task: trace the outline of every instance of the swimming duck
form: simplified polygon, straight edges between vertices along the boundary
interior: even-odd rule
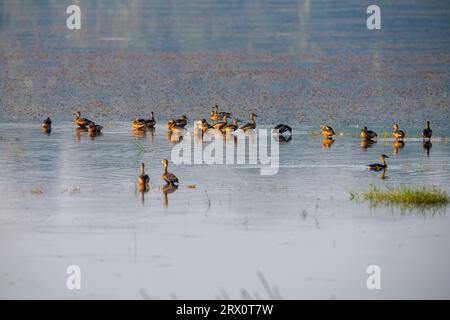
[[[146,120],[144,119],[139,118],[135,118],[135,119],[132,123],[132,128],[137,130],[141,130],[146,128],[147,127]]]
[[[256,128],[256,124],[254,118],[255,117],[257,117],[257,115],[253,113],[250,113],[250,122],[242,126],[243,127],[239,128],[245,132],[251,129],[255,129]]]
[[[171,130],[174,123],[174,120],[171,116],[169,120],[166,125],[167,129]]]
[[[390,158],[387,155],[383,154],[380,157],[380,159],[382,163],[378,163],[367,165],[368,169],[371,170],[375,171],[379,171],[387,169],[387,164],[385,160],[386,158]]]
[[[329,126],[328,125],[324,125],[321,129],[321,131],[322,135],[326,137],[327,138],[332,138],[335,134],[334,130]]]
[[[149,185],[149,181],[150,181],[149,177],[146,173],[145,175],[145,164],[143,163],[141,163],[141,165],[140,169],[141,173],[139,177],[138,178],[138,186],[140,190],[147,190]]]
[[[214,129],[220,130],[227,125],[228,125],[228,121],[227,117],[229,117],[225,114],[223,117],[223,121],[219,122],[216,123],[212,125]]]
[[[228,132],[232,132],[238,129],[238,122],[240,122],[240,120],[236,118],[234,118],[231,124],[228,124],[224,126],[220,129],[221,131],[226,133]]]
[[[81,118],[81,114],[78,110],[75,114],[76,118],[75,120],[75,124],[81,128],[84,128],[89,125],[92,121],[86,118]]]
[[[405,136],[405,132],[401,130],[398,129],[398,124],[396,123],[395,122],[393,126],[394,130],[392,136],[396,139],[403,139]]]
[[[88,133],[93,133],[97,134],[102,132],[101,131],[103,128],[103,126],[95,124],[94,122],[90,122],[89,126],[88,127]]]
[[[422,137],[425,139],[431,139],[432,135],[432,131],[430,127],[430,121],[426,121],[426,125],[422,132]]]
[[[290,135],[292,135],[292,128],[290,126],[283,124],[278,124],[278,125],[274,127],[274,133],[276,133],[282,135],[286,132],[289,132]]]
[[[184,114],[180,119],[174,120],[174,121],[171,127],[171,130],[176,129],[183,129],[187,124],[188,119]]]
[[[369,131],[367,127],[364,127],[361,131],[361,137],[366,140],[371,140],[377,137],[377,134],[374,132],[370,130]]]
[[[51,129],[51,125],[52,123],[50,118],[48,116],[47,119],[45,119],[42,123],[42,129],[46,130],[50,130]]]
[[[152,110],[151,114],[151,118],[147,120],[145,120],[145,122],[148,128],[153,128],[155,126],[156,122],[155,118],[154,117],[154,113]]]
[[[175,186],[175,185],[179,183],[179,181],[177,177],[173,174],[167,171],[168,164],[168,160],[167,159],[163,159],[162,161],[163,167],[162,179],[166,182],[166,184]]]

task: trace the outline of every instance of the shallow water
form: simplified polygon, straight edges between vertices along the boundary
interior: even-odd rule
[[[65,28],[65,4],[57,2],[20,3],[2,0],[0,12],[0,298],[242,298],[247,291],[252,297],[273,298],[264,288],[261,275],[286,298],[450,298],[450,236],[449,207],[429,211],[404,210],[349,201],[349,192],[367,189],[372,184],[384,187],[401,185],[437,185],[450,194],[449,121],[450,7],[447,1],[382,1],[382,30],[374,34],[365,29],[366,4],[358,1],[342,1],[338,4],[321,1],[207,1],[174,2],[160,1],[136,1],[129,4],[98,2],[83,3],[83,32],[72,33]],[[280,169],[276,175],[262,176],[258,165],[173,165],[168,168],[182,180],[177,191],[165,195],[162,188],[160,159],[170,158],[173,145],[167,139],[164,124],[168,117],[186,113],[191,120],[205,118],[214,102],[245,120],[250,110],[256,111],[258,128],[269,128],[280,121],[293,125],[293,140],[280,145]],[[396,120],[407,133],[404,147],[396,148],[392,139],[381,139],[369,148],[361,148],[358,132],[365,124],[382,136]],[[72,115],[76,110],[105,126],[103,135],[93,138],[75,131]],[[143,137],[132,135],[130,120],[147,114],[154,109],[158,123],[156,130]],[[67,290],[65,268],[73,263],[82,269],[82,290]],[[366,288],[366,268],[375,263],[382,269],[382,289],[371,291]],[[135,186],[140,163],[145,162],[152,189],[142,197]],[[365,164],[376,162],[381,153],[389,154],[387,177],[366,170]],[[316,133],[323,122],[328,122],[338,133],[334,143],[327,147]],[[434,136],[428,155],[419,136],[425,119],[431,120]],[[54,123],[50,136],[42,132],[38,125],[48,115]]]

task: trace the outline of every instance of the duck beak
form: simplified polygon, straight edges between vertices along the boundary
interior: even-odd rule
[[[389,158],[390,157],[386,155],[385,158]]]

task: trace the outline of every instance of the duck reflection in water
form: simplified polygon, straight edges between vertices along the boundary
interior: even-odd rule
[[[165,185],[164,185],[162,190],[163,192],[164,197],[163,202],[163,206],[164,208],[168,208],[169,203],[168,198],[168,194],[173,193],[178,189],[178,187],[177,185],[167,184]]]
[[[432,147],[432,142],[428,140],[425,140],[422,142],[423,148],[426,152],[428,158],[430,155],[430,150]]]
[[[406,143],[402,140],[395,140],[393,143],[393,153],[394,155],[398,155],[399,150],[404,148],[405,144]]]
[[[75,138],[76,141],[79,142],[81,141],[81,134],[89,131],[88,130],[87,128],[76,128],[74,132]]]
[[[88,132],[88,136],[90,137],[92,141],[95,141],[95,138],[99,137],[103,135],[101,132]]]
[[[386,172],[387,172],[386,168],[384,168],[381,173],[379,177],[381,180],[387,179],[388,177],[386,176]]]
[[[367,149],[373,147],[377,142],[378,141],[367,139],[363,139],[360,144],[361,149],[364,149],[362,150],[367,151]]]
[[[326,137],[322,139],[322,143],[323,149],[327,149],[330,148],[335,141],[333,138],[329,137]]]
[[[179,143],[183,141],[184,132],[179,132],[169,131],[168,133],[167,131],[166,137],[167,141],[173,144],[175,144]]]

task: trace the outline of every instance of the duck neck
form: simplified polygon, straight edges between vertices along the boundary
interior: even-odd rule
[[[145,171],[145,165],[143,164],[141,164],[141,175],[144,175]]]
[[[384,167],[387,168],[387,165],[384,157],[382,157],[381,160]]]
[[[167,165],[165,162],[163,165],[163,174],[167,174]]]

